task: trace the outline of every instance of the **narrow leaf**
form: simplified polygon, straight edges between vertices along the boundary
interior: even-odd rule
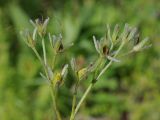
[[[95,36],[93,36],[94,45],[95,45],[96,50],[100,55],[99,44],[97,40],[96,40]]]
[[[32,39],[35,40],[37,32],[37,27],[36,27],[33,32],[33,36]]]
[[[149,39],[148,37],[146,38],[140,42],[140,43],[133,47],[134,52],[135,51],[138,51],[144,47],[146,43]]]
[[[130,33],[128,37],[128,40],[132,40],[130,39],[134,38],[135,35],[137,31],[137,28],[133,28]]]
[[[117,38],[119,30],[119,25],[117,23],[114,28],[113,35],[112,33],[112,37],[113,43]]]

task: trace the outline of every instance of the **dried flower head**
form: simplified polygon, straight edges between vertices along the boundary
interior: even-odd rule
[[[62,72],[58,72],[54,74],[56,75],[53,75],[52,81],[51,81],[53,85],[53,86],[57,86],[55,85],[60,86],[64,83],[64,82],[66,78],[68,71],[68,64],[66,64],[61,71]]]
[[[149,47],[151,47],[151,44],[147,45],[146,45],[149,39],[150,38],[146,38],[144,39],[140,42],[136,44],[133,48],[133,51],[136,52],[140,51]]]
[[[36,30],[35,28],[32,34],[27,28],[25,31],[21,31],[20,33],[23,38],[23,39],[28,46],[32,48],[35,47],[36,39]]]
[[[48,18],[44,20],[42,19],[36,19],[34,23],[31,19],[30,22],[34,27],[35,28],[37,29],[39,35],[42,37],[46,34],[46,31],[49,20],[49,18]]]
[[[69,46],[64,46],[63,41],[62,42],[63,38],[61,34],[58,35],[60,36],[52,35],[52,37],[50,33],[48,34],[50,42],[50,43],[52,47],[54,52],[55,52],[55,54],[64,52],[66,49],[70,48],[73,44],[74,43],[67,45]]]

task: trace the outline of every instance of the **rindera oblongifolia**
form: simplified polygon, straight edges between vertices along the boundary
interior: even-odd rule
[[[73,75],[75,80],[74,92],[73,95],[72,108],[70,118],[70,120],[74,120],[77,112],[88,94],[92,88],[96,83],[99,79],[106,71],[111,65],[114,62],[120,62],[120,56],[131,54],[131,53],[140,51],[151,46],[152,45],[146,45],[148,41],[148,38],[143,39],[145,40],[140,41],[139,36],[139,34],[136,28],[132,28],[127,24],[125,24],[124,28],[121,33],[120,30],[119,25],[115,25],[113,31],[111,30],[109,25],[107,25],[107,31],[104,37],[103,37],[99,40],[98,41],[94,35],[93,38],[93,42],[98,55],[98,56],[97,60],[95,60],[87,66],[79,69],[76,61],[73,57],[70,62],[70,66],[66,63],[67,64],[62,64],[61,68],[57,70],[55,67],[58,61],[56,61],[59,56],[58,54],[64,53],[69,48],[74,44],[64,45],[64,44],[62,35],[60,33],[58,36],[47,33],[47,27],[49,20],[49,18],[48,18],[44,20],[36,19],[34,23],[31,19],[30,21],[34,28],[33,31],[26,30],[22,32],[21,33],[23,38],[25,42],[33,51],[41,63],[43,67],[43,73],[40,73],[41,76],[48,81],[51,92],[54,107],[55,115],[55,119],[58,120],[62,120],[62,117],[59,111],[57,104],[57,95],[59,88],[63,85],[67,78],[68,69],[71,65]],[[87,79],[89,75],[93,78],[92,79],[86,90],[80,99],[77,98],[78,90],[79,86],[83,79]],[[47,56],[46,50],[46,46],[45,42],[49,42],[52,52],[52,56]],[[37,43],[41,43],[41,46],[43,54],[41,55],[37,49]],[[120,51],[127,46],[131,46],[129,50],[128,51],[124,53]]]

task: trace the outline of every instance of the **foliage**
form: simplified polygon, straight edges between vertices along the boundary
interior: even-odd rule
[[[33,18],[39,16],[50,16],[50,22],[47,30],[53,33],[61,33],[67,43],[73,42],[80,47],[74,46],[68,50],[68,54],[58,59],[63,62],[69,61],[69,57],[75,56],[80,64],[78,67],[81,68],[90,61],[96,58],[96,53],[91,43],[92,35],[94,35],[98,38],[103,35],[106,28],[104,27],[106,23],[113,25],[118,22],[122,27],[126,22],[133,26],[137,26],[139,31],[141,32],[140,37],[146,36],[150,36],[153,47],[145,51],[145,52],[120,59],[123,62],[115,64],[104,76],[100,78],[99,82],[95,85],[91,94],[84,103],[80,112],[83,116],[106,117],[109,119],[128,119],[141,120],[146,119],[160,120],[159,111],[159,98],[160,100],[159,91],[159,72],[160,66],[159,59],[160,55],[159,51],[159,34],[160,30],[159,17],[159,4],[158,0],[148,1],[141,0],[125,1],[124,0],[106,1],[102,0],[98,1],[84,0],[83,2],[67,1],[49,1],[37,0],[33,1],[29,0],[25,1],[21,0],[12,0],[12,2],[4,1],[6,2],[0,1],[0,73],[0,118],[6,120],[13,119],[11,120],[22,118],[27,120],[33,119],[37,120],[46,119],[52,119],[51,99],[46,82],[40,77],[39,72],[41,67],[40,64],[29,49],[24,44],[18,33],[24,28],[32,28],[28,21],[29,18]],[[63,115],[67,116],[71,107],[71,95],[69,91],[72,90],[73,82],[73,76],[69,75],[70,80],[66,85],[61,88],[60,92],[61,94],[59,104],[60,110]],[[80,97],[87,86],[89,82],[89,79],[81,84],[80,89]],[[55,67],[59,68],[60,64]],[[86,57],[89,61],[85,61]],[[130,60],[131,57],[135,59]]]

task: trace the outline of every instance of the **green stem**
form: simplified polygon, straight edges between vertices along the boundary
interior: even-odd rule
[[[94,84],[92,82],[88,87],[84,94],[80,100],[78,104],[75,109],[73,116],[73,119],[70,120],[74,120],[75,116],[77,113],[81,105],[87,96]]]
[[[41,63],[43,65],[44,64],[39,54],[35,48],[33,47],[32,49]]]
[[[42,44],[43,54],[45,66],[47,64],[46,53],[45,45],[44,38],[42,38]]]
[[[96,67],[93,77],[94,79],[98,73],[99,68],[100,69],[103,58],[102,56],[99,56],[99,59],[97,60]]]
[[[52,69],[54,69],[56,61],[57,54],[56,53],[53,57],[52,65]]]
[[[74,120],[74,114],[76,103],[76,96],[78,96],[74,93],[73,97],[72,106],[72,110],[70,118],[70,120]]]
[[[54,109],[56,114],[57,120],[62,120],[62,119],[57,107],[56,96],[56,95],[55,91],[51,85],[50,86],[51,94],[53,102],[53,107]]]
[[[56,95],[52,86],[50,84],[51,94],[53,102],[53,107],[54,109],[58,120],[62,120],[61,117],[61,116],[57,108],[56,99]],[[32,48],[32,49],[36,55],[37,57],[40,61],[44,68],[46,76],[49,81],[51,81],[50,77],[49,77],[47,68],[45,64],[41,58],[39,54],[35,48]]]
[[[78,77],[78,73],[76,71],[76,78],[77,82],[76,83],[73,97],[72,104],[72,109],[71,113],[70,120],[74,120],[74,115],[76,104],[77,92],[79,84],[80,81]]]
[[[43,65],[46,76],[49,81],[50,79],[48,75],[48,71],[46,66],[44,62],[35,48],[32,48],[32,49],[41,63]]]

